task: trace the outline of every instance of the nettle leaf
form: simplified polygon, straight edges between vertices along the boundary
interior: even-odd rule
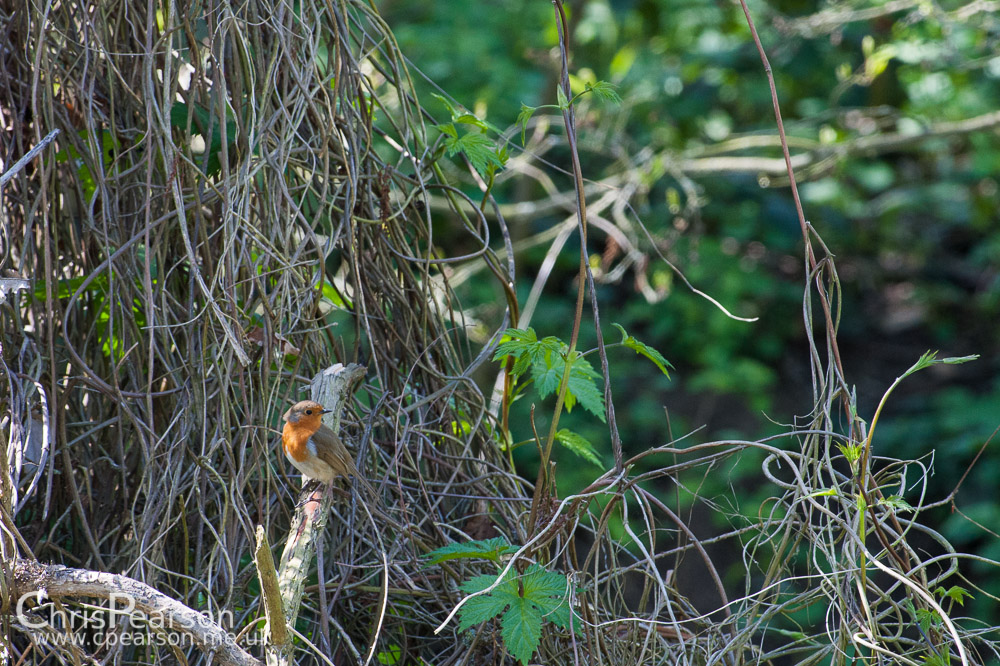
[[[587,410],[599,418],[604,423],[606,419],[603,391],[598,388],[596,381],[600,376],[586,359],[578,357],[574,362],[570,372],[569,383],[565,402],[567,411],[571,411],[577,400]]]
[[[500,167],[504,166],[497,152],[496,146],[485,134],[470,132],[458,137],[450,137],[444,141],[449,157],[461,152],[465,155],[476,170],[481,174],[485,174],[488,166],[493,165]]]
[[[616,89],[616,86],[606,81],[599,81],[591,85],[586,86],[588,90],[601,99],[615,103],[621,103],[622,99]]]
[[[424,566],[432,566],[448,560],[461,559],[486,559],[499,563],[501,556],[516,552],[519,548],[511,545],[502,537],[491,538],[491,539],[449,544],[424,555],[429,560]]]
[[[946,589],[940,587],[936,588],[935,592],[938,596],[947,597],[962,606],[964,606],[964,600],[966,597],[973,598],[973,596],[966,588],[956,585]]]
[[[586,359],[577,356],[571,367],[567,389],[564,400],[567,411],[571,411],[578,401],[587,411],[589,411],[605,422],[604,401],[603,392],[598,388],[596,381],[600,376]],[[564,373],[566,361],[562,354],[547,353],[534,361],[531,367],[533,378],[540,397],[545,398],[557,392]]]
[[[555,354],[548,352],[538,358],[532,365],[532,375],[540,398],[545,398],[552,394],[556,393],[564,373],[565,361],[561,354]]]
[[[661,372],[669,378],[668,368],[674,368],[661,353],[630,335],[626,331],[620,324],[612,323],[622,334],[622,344],[652,361],[660,370]]]
[[[508,329],[504,334],[504,338],[494,354],[494,360],[504,360],[511,356],[516,359],[513,374],[520,377],[530,368],[539,396],[543,399],[557,392],[565,370],[567,346],[558,338],[550,336],[539,340],[533,329]],[[597,386],[596,381],[600,376],[586,359],[578,355],[572,364],[564,404],[569,412],[578,403],[603,421],[605,420],[603,392]]]
[[[539,340],[533,328],[523,329],[510,328],[505,331],[502,341],[498,346],[494,354],[493,360],[499,361],[511,357],[517,359],[512,373],[516,376],[522,376],[537,361],[544,359],[546,354],[553,353],[562,354],[565,346],[558,338],[551,336]]]
[[[914,508],[899,495],[893,495],[884,499],[881,503],[890,506],[898,511],[909,512],[915,512]]]
[[[492,595],[487,594],[470,598],[461,608],[459,614],[459,629],[463,631],[495,617],[506,610],[507,603]],[[493,582],[494,578],[486,576],[487,580],[486,587]]]
[[[940,626],[942,622],[940,615],[935,611],[929,609],[917,608],[916,613],[917,621],[922,630],[926,633],[932,627]]]
[[[528,106],[522,103],[520,112],[515,123],[521,126],[521,134],[522,146],[525,145],[525,137],[527,125],[537,108],[535,107]]]
[[[563,446],[582,458],[598,466],[604,468],[592,444],[585,438],[579,434],[566,429],[562,429],[557,432],[555,437]]]
[[[459,611],[460,629],[464,630],[495,617],[500,616],[502,638],[508,652],[523,664],[527,663],[531,656],[537,649],[541,636],[542,622],[547,620],[563,628],[579,632],[568,603],[569,582],[564,574],[548,571],[537,564],[531,564],[520,578],[512,571],[492,592],[469,599]],[[492,585],[497,577],[486,575],[474,577],[460,586],[465,593],[478,592]]]
[[[503,615],[501,622],[501,635],[508,651],[512,656],[523,664],[527,664],[531,656],[537,649],[541,635],[542,615],[537,606],[525,598],[517,598]]]
[[[445,135],[453,139],[457,139],[458,137],[457,130],[452,123],[448,123],[444,124],[436,125],[436,129]]]

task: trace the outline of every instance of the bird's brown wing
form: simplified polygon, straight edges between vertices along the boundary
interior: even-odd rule
[[[333,468],[338,475],[347,476],[352,476],[370,493],[372,497],[377,498],[376,490],[360,474],[351,455],[335,432],[326,426],[322,426],[312,436],[316,444],[317,456]]]

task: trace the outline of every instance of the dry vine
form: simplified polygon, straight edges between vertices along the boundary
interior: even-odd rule
[[[482,206],[448,182],[435,160],[439,145],[387,26],[370,5],[350,0],[153,3],[115,0],[98,3],[4,3],[1,28],[15,48],[1,51],[0,108],[4,157],[24,155],[52,129],[63,130],[56,143],[2,187],[0,271],[31,284],[0,296],[4,421],[12,474],[4,477],[2,522],[4,627],[14,659],[138,663],[165,658],[207,663],[197,647],[98,645],[88,654],[47,648],[43,635],[12,614],[10,564],[27,559],[128,576],[193,609],[212,612],[251,654],[263,615],[253,561],[258,523],[278,549],[292,514],[297,483],[275,445],[277,419],[318,370],[338,361],[367,363],[368,379],[344,418],[362,470],[379,491],[385,515],[371,522],[348,493],[334,505],[317,578],[292,629],[299,663],[364,663],[376,652],[409,663],[501,663],[507,658],[491,626],[463,634],[445,620],[463,598],[457,584],[479,570],[470,564],[424,568],[422,555],[450,542],[501,535],[522,546],[509,569],[529,559],[572,574],[572,607],[583,621],[581,635],[546,630],[536,658],[543,663],[730,664],[783,658],[841,663],[860,653],[914,663],[934,653],[973,663],[996,648],[996,631],[977,631],[942,609],[933,589],[950,577],[960,556],[917,518],[880,499],[880,488],[907,463],[866,456],[862,473],[853,476],[835,447],[866,439],[836,357],[837,283],[833,262],[803,217],[809,276],[803,310],[811,332],[813,303],[820,303],[826,339],[813,344],[814,412],[792,439],[669,444],[623,459],[581,493],[558,500],[517,477],[491,433],[501,428],[473,374],[489,360],[499,332],[517,320],[512,246],[499,205]],[[747,577],[738,599],[684,517],[640,484],[712,467],[749,449],[765,452],[763,474],[776,494],[754,521],[733,515],[734,529],[714,539],[743,547]],[[560,230],[591,226],[619,240],[623,261],[640,262],[638,222],[627,205],[635,182],[589,183],[575,166],[576,194],[554,204],[575,214]],[[473,341],[446,277],[452,264],[493,275],[509,309],[487,344]],[[670,570],[683,557],[699,558],[720,596],[716,611],[702,614],[678,594]],[[826,632],[791,641],[769,630],[777,615],[809,604],[827,611]],[[443,257],[433,234],[443,232],[477,249],[461,256]],[[916,530],[939,542],[940,554],[918,553],[905,539]],[[916,631],[916,610],[939,611],[946,628]],[[582,261],[578,313],[594,280]],[[564,116],[570,142],[576,142],[573,109]],[[632,475],[634,465],[663,461],[654,470]],[[596,192],[608,193],[583,214],[584,202]],[[611,536],[615,519],[627,536]]]

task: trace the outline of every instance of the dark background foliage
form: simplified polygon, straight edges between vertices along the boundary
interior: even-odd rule
[[[806,214],[836,257],[844,298],[839,337],[848,379],[855,387],[862,418],[870,419],[885,389],[928,348],[950,355],[981,354],[974,364],[936,367],[907,379],[889,401],[875,445],[886,456],[922,460],[933,467],[929,496],[938,499],[952,492],[967,471],[956,503],[963,513],[995,531],[1000,512],[994,487],[1000,451],[995,441],[969,466],[1000,421],[1000,196],[1000,116],[1000,16],[980,2],[900,2],[859,6],[843,3],[773,2],[750,3],[774,72],[792,152],[809,162],[797,171]],[[670,381],[629,351],[612,358],[613,388],[625,445],[633,453],[699,428],[693,440],[723,436],[754,437],[775,431],[811,409],[808,357],[802,322],[802,241],[782,165],[740,162],[738,158],[779,158],[767,81],[739,6],[710,0],[611,2],[571,2],[572,76],[616,82],[624,103],[616,106],[593,102],[580,116],[584,174],[594,182],[631,172],[639,183],[632,211],[648,233],[635,231],[636,244],[649,259],[613,274],[623,255],[606,234],[595,232],[588,250],[606,278],[599,287],[607,321],[615,321],[664,352],[677,368]],[[554,103],[559,60],[551,12],[545,3],[394,2],[383,9],[411,63],[458,101],[500,127],[512,125],[521,104]],[[571,308],[578,243],[562,249],[532,322],[541,334],[564,334]],[[996,559],[1000,542],[950,508],[941,507],[931,519],[954,544]],[[753,507],[758,467],[749,457],[726,472],[697,480],[704,495],[722,495],[734,485]],[[739,315],[760,317],[755,323],[736,322],[687,289],[650,248],[653,242],[691,282]],[[513,232],[526,239],[552,226],[564,213],[544,210],[512,221]],[[524,300],[549,246],[539,245],[518,254]],[[497,294],[481,283],[460,287],[466,306],[489,316]],[[566,417],[611,459],[604,425],[576,412]],[[585,482],[589,472],[564,450],[559,477],[567,490]],[[502,201],[546,200],[543,187],[528,188],[520,181],[497,190]],[[565,150],[535,143],[528,148],[562,169],[569,168]],[[995,596],[1000,583],[974,563],[967,572]],[[981,594],[972,603],[980,616],[997,618],[997,601]],[[530,471],[538,459],[524,446],[518,459]],[[701,172],[709,157],[733,158],[712,163],[721,170]],[[584,326],[585,349],[594,345],[593,332]],[[570,182],[550,173],[561,190]]]

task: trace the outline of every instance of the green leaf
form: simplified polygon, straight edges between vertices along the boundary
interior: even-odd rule
[[[503,166],[495,145],[488,137],[481,133],[469,132],[457,138],[451,137],[445,140],[445,146],[450,157],[458,153],[463,153],[480,175],[485,175],[488,166],[492,164],[498,167]]]
[[[453,122],[473,125],[487,132],[490,128],[489,124],[470,113],[463,113],[453,118]]]
[[[942,597],[947,597],[962,606],[964,606],[964,600],[966,597],[971,598],[975,598],[966,588],[956,585],[946,590],[942,587],[935,588],[935,594]]]
[[[537,649],[541,634],[542,622],[547,620],[561,627],[579,632],[568,602],[569,581],[564,574],[548,571],[537,564],[531,564],[520,578],[520,587],[513,571],[490,593],[471,598],[459,610],[459,627],[464,630],[500,615],[502,639],[508,652],[523,664],[527,663],[531,656]],[[475,577],[461,585],[462,590],[469,594],[481,591],[492,585],[497,577],[485,575]]]
[[[546,355],[552,353],[561,354],[565,346],[558,338],[551,336],[539,340],[533,328],[523,329],[510,328],[505,331],[502,340],[494,354],[493,360],[505,360],[509,357],[513,357],[516,361],[512,372],[517,377],[523,376],[534,363],[542,361]]]
[[[455,106],[446,98],[440,95],[435,93],[431,93],[431,96],[441,102],[448,110],[450,116],[454,119],[459,113]]]
[[[517,551],[518,547],[510,545],[503,537],[496,537],[491,539],[449,544],[424,555],[429,560],[424,566],[432,566],[448,560],[459,559],[487,559],[498,563],[502,555],[510,554]]]
[[[979,354],[960,357],[949,357],[941,359],[936,359],[938,351],[926,351],[915,364],[904,373],[903,378],[918,371],[937,364],[943,364],[954,365],[961,364],[975,360],[979,358]]]
[[[509,357],[517,358],[513,372],[515,376],[522,376],[530,366],[535,385],[540,397],[545,398],[557,392],[564,373],[566,361],[564,355],[568,348],[560,339],[550,336],[539,341],[533,329],[508,329],[494,354],[494,360],[505,360]],[[598,388],[596,381],[600,376],[586,359],[577,356],[571,368],[564,403],[569,412],[579,402],[583,407],[605,421],[603,391]]]
[[[616,89],[616,86],[606,81],[599,81],[591,85],[587,85],[587,90],[591,92],[598,97],[606,101],[617,103],[621,103],[622,100]]]
[[[900,496],[896,495],[885,498],[880,504],[890,506],[899,511],[910,512],[914,512],[914,508]]]
[[[943,622],[937,612],[933,610],[921,608],[917,608],[916,613],[917,621],[922,630],[926,633],[932,626],[937,627]]]
[[[515,123],[521,126],[521,132],[522,146],[525,145],[525,138],[527,123],[533,115],[537,108],[535,107],[528,106],[522,103],[520,112]]]
[[[436,125],[436,129],[445,135],[454,139],[458,138],[457,130],[452,123],[448,123],[444,124]]]
[[[838,443],[837,447],[848,461],[852,467],[860,460],[864,447],[860,444],[844,444]]]
[[[562,429],[557,432],[555,437],[563,446],[579,456],[599,467],[603,466],[592,444],[586,439],[580,435],[567,429]]]
[[[380,664],[387,666],[392,666],[400,662],[402,657],[402,650],[400,645],[396,644],[389,644],[386,649],[381,651],[376,654],[376,658]]]
[[[471,627],[494,618],[505,611],[507,603],[492,595],[486,594],[470,598],[461,608],[459,614],[459,630],[464,631]],[[485,576],[488,580],[487,586],[493,582],[493,578]]]
[[[503,615],[501,622],[501,635],[509,653],[523,664],[527,664],[531,656],[537,649],[541,635],[542,615],[537,606],[527,599],[523,598],[517,598]]]
[[[570,372],[569,383],[565,402],[567,411],[571,411],[577,400],[587,410],[599,418],[604,423],[606,419],[603,390],[598,388],[596,381],[600,376],[586,359],[578,357],[574,362]]]
[[[324,281],[322,285],[322,296],[329,301],[335,306],[339,308],[348,309],[352,307],[351,303],[345,301],[341,294],[335,289],[333,285],[328,282]]]
[[[532,364],[532,376],[541,399],[557,392],[560,383],[564,372],[565,362],[561,354],[557,354],[547,351]]]
[[[655,349],[638,340],[632,336],[628,335],[624,327],[617,323],[612,323],[622,334],[622,344],[650,360],[658,367],[661,372],[669,378],[668,368],[674,368],[661,353]]]
[[[569,107],[569,103],[561,85],[557,85],[557,102],[560,109],[565,109]]]

